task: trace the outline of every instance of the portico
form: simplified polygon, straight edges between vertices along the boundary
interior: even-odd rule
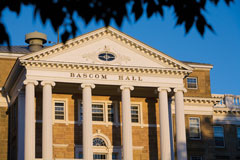
[[[160,147],[161,159],[170,160],[174,158],[172,153],[171,146],[173,142],[170,134],[172,129],[169,120],[169,105],[168,100],[172,94],[175,100],[177,156],[178,160],[186,160],[187,156],[185,127],[183,94],[185,91],[183,81],[184,77],[191,72],[191,68],[184,64],[129,37],[111,28],[104,29],[89,33],[89,35],[67,42],[65,45],[61,44],[21,57],[17,62],[11,74],[16,74],[15,80],[8,80],[5,87],[11,98],[11,104],[18,99],[19,108],[18,113],[21,118],[18,122],[19,127],[18,138],[25,140],[18,143],[18,159],[31,160],[36,158],[35,151],[36,142],[35,127],[37,120],[35,116],[36,112],[35,108],[41,99],[42,110],[42,151],[42,160],[48,160],[53,159],[55,151],[53,147],[56,142],[54,142],[53,115],[56,111],[53,110],[53,94],[64,94],[73,92],[80,95],[81,105],[82,109],[78,109],[79,115],[82,115],[82,121],[77,120],[82,128],[82,152],[84,160],[89,160],[93,159],[94,151],[93,143],[94,133],[93,112],[92,108],[93,104],[93,96],[99,96],[114,95],[119,98],[119,103],[121,107],[118,123],[121,131],[121,144],[120,144],[122,155],[118,157],[127,160],[134,159],[134,149],[142,147],[135,147],[133,140],[133,131],[131,101],[131,97],[153,97],[158,100],[159,120],[157,126],[160,126],[160,134],[156,135],[160,138]],[[115,59],[111,61],[108,59],[104,61],[97,59],[98,55],[111,52]],[[37,100],[36,96],[36,90],[42,94],[42,98]],[[75,86],[70,88],[61,88],[60,85],[70,85]],[[110,115],[108,102],[104,102],[108,105],[105,111]],[[108,160],[112,159],[111,155],[106,157]],[[68,109],[64,108],[60,112]],[[20,153],[24,149],[24,154]],[[96,46],[99,49],[95,51]],[[140,113],[140,110],[135,111]],[[110,56],[106,54],[105,57]],[[114,144],[112,144],[114,151]]]

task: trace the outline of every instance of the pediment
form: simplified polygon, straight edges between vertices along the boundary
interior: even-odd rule
[[[170,57],[163,53],[152,48],[117,30],[111,27],[106,27],[108,28],[103,28],[78,37],[74,39],[67,41],[66,44],[59,44],[25,56],[21,57],[20,60],[25,61],[45,62],[81,64],[112,66],[137,67],[142,68],[151,68],[181,70],[190,70],[191,72],[192,68],[185,64]]]

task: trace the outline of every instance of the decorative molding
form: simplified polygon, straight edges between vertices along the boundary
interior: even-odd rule
[[[184,103],[191,104],[209,104],[214,105],[218,103],[219,101],[220,103],[220,99],[218,98],[207,98],[193,97],[184,97]]]
[[[47,61],[25,60],[21,60],[21,65],[27,67],[46,68],[51,69],[49,68],[56,69],[66,69],[71,70],[69,69],[86,70],[97,71],[106,72],[110,72],[108,71],[119,73],[138,73],[157,74],[174,75],[178,75],[185,76],[192,72],[188,70],[174,69],[165,68],[151,67],[131,66],[111,65],[96,64],[76,63],[59,62]]]
[[[52,47],[49,47],[40,51],[36,52],[32,54],[21,57],[20,60],[28,60],[32,61],[35,60],[39,60],[44,57],[54,54],[58,52],[67,50],[73,47],[81,45],[89,41],[98,39],[104,37],[109,37],[113,38],[118,41],[122,42],[122,43],[139,51],[145,55],[153,58],[160,62],[161,62],[175,69],[182,70],[187,70],[191,73],[192,69],[190,66],[183,63],[174,59],[163,53],[157,50],[152,48],[141,42],[136,40],[133,38],[127,35],[122,33],[115,29],[111,27],[105,27],[103,28],[102,28],[79,37],[68,41],[64,44],[59,44]]]
[[[88,61],[91,60],[91,63],[100,62],[104,64],[114,64],[112,63],[120,65],[124,63],[126,63],[131,60],[130,59],[128,56],[124,56],[118,53],[119,52],[109,46],[106,46],[106,45],[102,48],[100,48],[95,51],[96,52],[88,53],[84,54],[83,57],[84,58]],[[115,55],[117,57],[112,61],[103,61],[99,60],[98,55],[101,53],[105,53],[103,52],[111,53]]]

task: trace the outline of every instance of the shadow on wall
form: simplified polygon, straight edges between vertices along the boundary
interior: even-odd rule
[[[158,143],[159,139],[157,138],[159,137],[157,131],[157,127],[153,126],[155,127],[148,127],[148,136],[149,142],[148,140],[149,146],[149,160],[154,160],[158,159],[158,156],[160,159],[160,155],[158,155],[159,151],[158,153],[159,148],[158,147]],[[157,101],[156,98],[147,98],[146,100],[148,111],[148,124],[152,124],[157,125],[156,114],[156,105]]]
[[[238,148],[238,144],[239,144],[237,137],[237,128],[239,125],[230,124],[226,124],[229,122],[229,117],[233,118],[233,119],[237,117],[238,116],[228,113],[227,112],[224,116],[225,118],[218,122],[214,122],[213,120],[213,116],[211,115],[185,115],[186,124],[187,146],[188,159],[190,160],[191,155],[192,156],[200,156],[204,159],[213,160],[217,159],[218,160],[231,160],[240,159],[240,148]],[[191,138],[189,132],[190,132],[189,127],[189,118],[191,117],[199,117],[200,119],[200,130],[201,134],[200,138],[197,139]],[[215,126],[219,126],[223,127],[223,136],[224,146],[220,147],[216,146],[215,143],[214,132],[213,127]],[[175,142],[175,149],[176,147],[176,140]]]

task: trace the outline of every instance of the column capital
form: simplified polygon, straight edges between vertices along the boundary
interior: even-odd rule
[[[57,84],[53,81],[42,81],[41,84],[42,86],[46,86],[44,85],[49,84],[53,87]]]
[[[181,91],[185,93],[186,91],[187,93],[187,89],[183,87],[176,87],[178,88],[174,88],[174,92],[176,92]]]
[[[38,81],[29,79],[27,79],[23,81],[23,84],[26,85],[30,83],[35,84],[33,85],[38,85]]]
[[[123,85],[121,87],[120,85],[120,90],[128,89],[132,91],[133,89],[134,91],[134,87],[133,86]]]
[[[168,87],[159,87],[158,86],[157,91],[160,92],[164,90],[167,90],[165,91],[170,92],[172,90]]]
[[[90,83],[82,83],[80,87],[81,88],[89,87],[93,89],[95,88],[95,85]]]

